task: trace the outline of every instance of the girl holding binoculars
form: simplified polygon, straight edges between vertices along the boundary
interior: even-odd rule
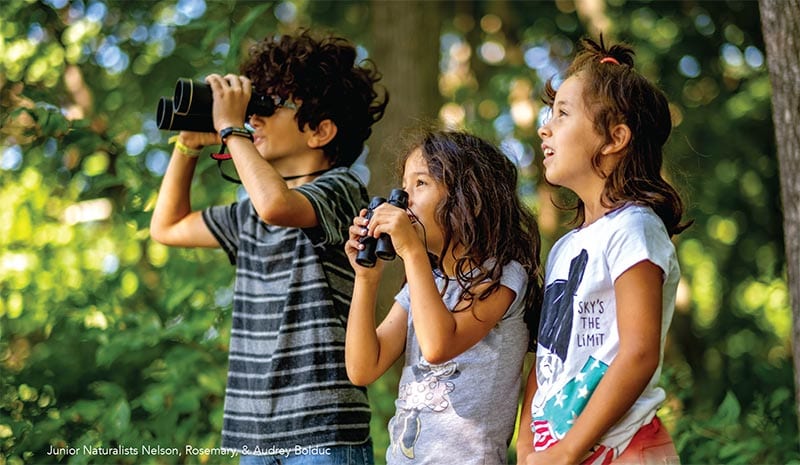
[[[375,208],[369,220],[365,218],[366,210],[353,220],[346,250],[356,274],[345,345],[347,374],[355,385],[367,385],[385,373],[404,352],[405,359],[395,413],[389,424],[391,443],[386,456],[387,464],[414,463],[504,464],[515,422],[522,363],[529,341],[530,331],[541,294],[539,266],[539,232],[534,218],[517,197],[517,170],[510,160],[493,145],[477,137],[462,132],[428,132],[402,157],[402,184],[408,195],[408,210],[385,203]],[[376,328],[375,313],[377,290],[383,265],[379,259],[375,267],[365,268],[356,262],[357,252],[364,247],[358,239],[367,236],[379,237],[383,233],[388,234],[405,269],[406,282],[384,320]]]

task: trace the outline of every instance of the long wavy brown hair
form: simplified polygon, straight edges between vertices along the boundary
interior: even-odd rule
[[[461,299],[470,303],[463,311],[471,309],[475,299],[483,300],[498,290],[504,266],[513,261],[519,262],[529,276],[525,297],[525,320],[531,335],[529,347],[533,347],[537,331],[542,297],[542,273],[540,259],[541,242],[537,222],[532,212],[521,200],[518,194],[518,174],[515,165],[494,145],[481,138],[464,132],[425,130],[414,138],[399,160],[400,177],[407,158],[418,148],[427,163],[430,174],[435,180],[445,186],[447,194],[435,208],[436,221],[443,231],[444,242],[441,251],[431,259],[437,273],[442,273],[445,254],[455,246],[461,246],[464,251],[463,255],[455,256],[456,281],[463,288]],[[477,285],[488,282],[489,286],[476,295],[474,290]]]
[[[631,129],[631,140],[619,162],[608,174],[600,170],[600,151],[593,157],[593,165],[597,173],[606,179],[602,200],[604,207],[617,208],[628,202],[649,206],[661,219],[670,235],[679,234],[692,223],[680,223],[685,208],[677,190],[662,177],[663,147],[669,137],[672,126],[668,102],[664,93],[634,69],[634,51],[629,45],[619,44],[606,48],[601,34],[600,43],[587,38],[580,40],[581,47],[566,72],[564,79],[578,75],[584,84],[584,102],[593,120],[594,128],[607,142],[611,141],[610,129],[618,124],[625,124]],[[552,108],[556,93],[551,80],[546,83],[543,102]],[[573,208],[576,212],[574,223],[582,224],[585,218],[584,204],[579,198]]]

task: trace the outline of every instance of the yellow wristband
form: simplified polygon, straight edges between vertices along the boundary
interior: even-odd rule
[[[174,143],[176,150],[181,153],[189,157],[198,157],[201,152],[201,149],[194,149],[184,144],[179,140],[179,136],[176,135],[168,139],[168,143]]]

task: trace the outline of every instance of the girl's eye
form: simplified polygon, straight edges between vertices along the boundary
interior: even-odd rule
[[[560,117],[565,116],[567,116],[567,113],[563,110],[560,109],[558,112],[558,116]]]
[[[426,184],[425,183],[423,180],[417,180],[415,185],[417,186],[415,187],[418,187]]]

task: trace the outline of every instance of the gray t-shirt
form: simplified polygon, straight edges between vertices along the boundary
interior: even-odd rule
[[[516,293],[516,298],[496,326],[477,344],[448,362],[438,365],[429,364],[422,356],[413,325],[408,285],[404,286],[395,300],[408,311],[408,331],[406,345],[406,358],[400,383],[395,415],[388,424],[391,442],[386,455],[387,465],[408,464],[506,464],[508,444],[514,431],[522,365],[529,336],[523,316],[525,310],[523,304],[528,275],[519,263],[512,262],[504,267],[501,284]],[[456,308],[462,289],[455,280],[451,280],[443,299],[448,309]],[[435,276],[437,286],[441,291],[447,279]]]
[[[366,188],[348,168],[336,168],[297,188],[313,205],[320,226],[307,229],[273,226],[261,221],[249,200],[204,210],[203,219],[236,266],[227,388],[225,394],[222,439],[222,447],[256,455],[281,448],[294,450],[298,447],[322,447],[363,444],[368,440],[370,412],[365,389],[351,384],[347,378],[344,360],[345,331],[354,276],[343,246],[351,220],[367,202]]]

